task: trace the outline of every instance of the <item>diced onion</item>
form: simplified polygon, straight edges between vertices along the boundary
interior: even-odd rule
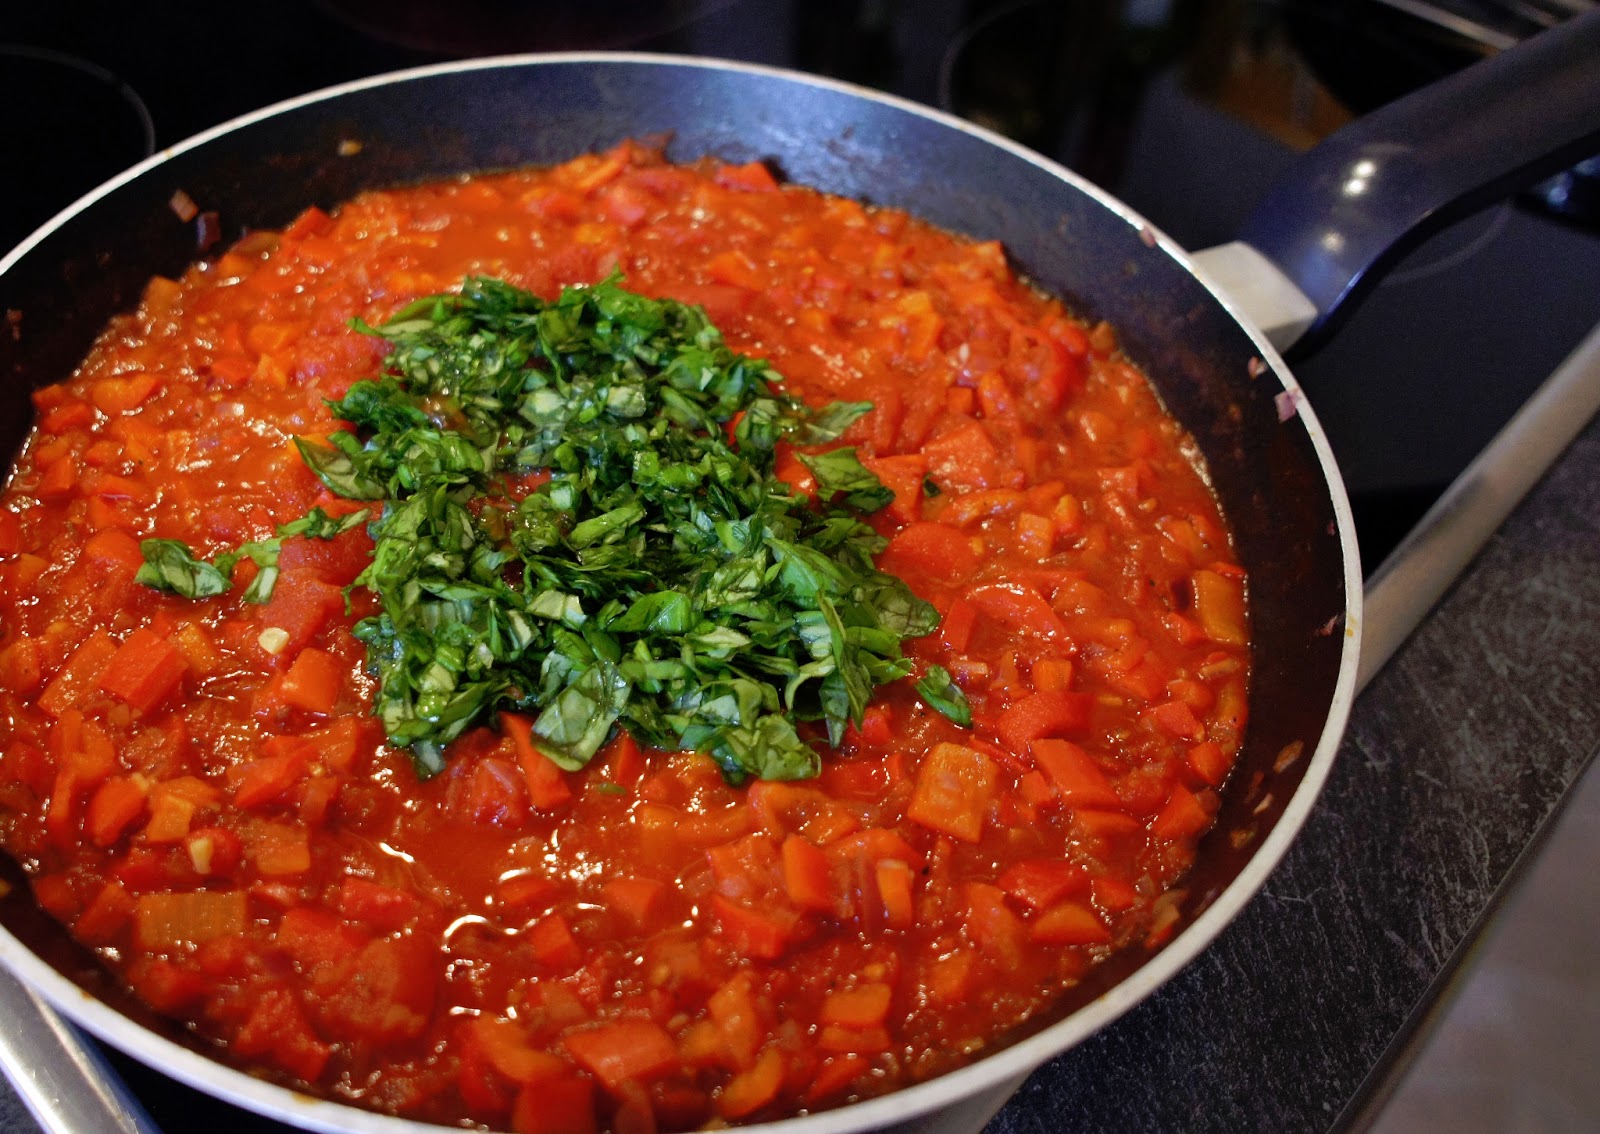
[[[278,627],[268,627],[263,630],[258,637],[258,643],[265,652],[275,656],[282,652],[289,642],[289,635],[287,631]]]

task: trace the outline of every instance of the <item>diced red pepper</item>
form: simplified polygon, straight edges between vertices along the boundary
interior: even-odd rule
[[[717,1110],[724,1118],[739,1119],[749,1115],[772,1103],[777,1097],[783,1086],[785,1065],[782,1052],[775,1044],[762,1051],[754,1066],[736,1075],[724,1085],[718,1097]]]
[[[1189,705],[1179,700],[1172,700],[1155,706],[1147,710],[1147,715],[1159,728],[1176,738],[1196,742],[1204,738],[1205,730],[1203,725]]]
[[[973,587],[966,595],[982,614],[1011,629],[1054,637],[1065,635],[1066,629],[1060,617],[1037,591],[1027,586],[1011,583],[997,583]]]
[[[846,989],[839,989],[828,994],[819,1011],[818,1021],[825,1025],[833,1024],[851,1028],[862,1029],[883,1026],[888,1016],[893,990],[887,983],[873,982]]]
[[[1151,832],[1155,837],[1169,841],[1197,836],[1211,825],[1212,816],[1195,794],[1181,785],[1175,785],[1166,803],[1151,824]]]
[[[782,845],[781,852],[785,885],[790,900],[801,909],[829,913],[834,908],[835,898],[827,855],[801,835],[789,835]]]
[[[291,658],[307,645],[328,623],[330,619],[344,610],[342,588],[326,582],[310,572],[284,571],[278,579],[269,602],[260,609],[259,624],[262,628],[278,628],[288,635],[278,657]]]
[[[254,809],[281,799],[297,784],[307,770],[310,754],[309,748],[301,744],[291,744],[270,755],[264,755],[251,762],[229,769],[227,777],[232,788],[234,806],[243,809]]]
[[[949,652],[957,654],[966,652],[976,622],[977,614],[976,608],[964,598],[953,598],[948,610],[944,614],[939,631],[940,644]]]
[[[909,523],[921,520],[927,472],[927,459],[919,453],[879,457],[861,456],[861,464],[876,476],[895,495],[887,507],[888,515],[901,522]]]
[[[164,638],[143,627],[132,632],[116,650],[99,679],[99,688],[121,700],[138,712],[147,712],[165,700],[177,689],[188,669],[182,654]]]
[[[1232,766],[1232,761],[1218,744],[1212,741],[1206,741],[1189,749],[1187,759],[1190,768],[1206,783],[1212,786],[1219,786],[1226,778]]]

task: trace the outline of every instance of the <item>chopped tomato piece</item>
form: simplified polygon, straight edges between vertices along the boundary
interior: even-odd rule
[[[978,573],[986,558],[981,539],[974,545],[974,537],[946,524],[922,521],[908,524],[895,534],[878,558],[878,566],[885,572],[910,578],[925,577],[949,586],[959,585],[969,580]]]
[[[1040,739],[1060,737],[1064,733],[1080,730],[1089,724],[1094,703],[1092,695],[1086,693],[1053,690],[1028,694],[1014,702],[1000,714],[996,727],[1007,746],[1017,753],[1027,751],[1031,743]]]
[[[47,685],[37,701],[39,708],[53,717],[59,717],[69,709],[79,705],[89,692],[98,687],[102,673],[119,649],[116,643],[104,630],[98,630],[80,645],[63,667]]]
[[[1071,741],[1051,738],[1033,740],[1030,749],[1034,761],[1046,774],[1058,795],[1071,807],[1115,808],[1120,806],[1120,798],[1105,774],[1087,751]]]
[[[533,719],[521,714],[503,711],[500,715],[501,728],[514,742],[519,764],[526,782],[529,798],[534,808],[541,810],[550,810],[567,805],[572,801],[573,795],[562,770],[538,749],[532,738]]]
[[[1025,585],[998,583],[971,588],[967,596],[981,613],[1010,629],[1040,634],[1053,637],[1065,635],[1065,627],[1060,617],[1037,591]]]
[[[782,910],[759,910],[748,908],[717,894],[712,897],[712,908],[719,931],[734,953],[744,956],[770,960],[783,956],[795,936],[794,916]]]
[[[1106,944],[1111,941],[1111,934],[1095,913],[1088,907],[1076,902],[1068,901],[1053,907],[1032,921],[1028,933],[1034,941],[1054,945],[1089,945]]]
[[[325,716],[331,714],[342,690],[344,679],[347,675],[340,663],[330,654],[320,649],[306,648],[299,653],[284,675],[278,692],[283,700],[309,712]]]
[[[438,977],[442,964],[437,944],[410,935],[394,938],[384,937],[367,942],[355,957],[350,977],[327,991],[326,998],[315,1006],[317,1017],[330,1036],[352,1042],[387,1045],[415,1038],[425,1030],[434,1010]]]
[[[349,919],[366,925],[381,933],[397,932],[415,924],[422,918],[425,908],[423,902],[413,891],[380,884],[369,879],[357,877],[346,877],[340,885],[337,901],[340,911]]]
[[[663,1075],[678,1064],[678,1050],[665,1030],[651,1020],[639,1018],[625,1018],[580,1030],[569,1031],[562,1040],[574,1059],[609,1089],[616,1090],[629,1081],[646,1081]]]
[[[331,1047],[317,1038],[308,1021],[304,1010],[291,991],[280,988],[270,988],[254,1002],[248,1020],[231,1042],[234,1053],[247,1058],[265,1057],[304,1081],[318,1080],[332,1053]]]
[[[1181,785],[1175,785],[1166,803],[1151,824],[1151,834],[1166,841],[1194,837],[1210,827],[1212,816],[1196,795]]]
[[[718,1097],[717,1110],[724,1118],[737,1119],[750,1115],[773,1102],[783,1086],[784,1074],[784,1061],[782,1053],[774,1044],[763,1051],[753,1067],[735,1076],[724,1085]]]

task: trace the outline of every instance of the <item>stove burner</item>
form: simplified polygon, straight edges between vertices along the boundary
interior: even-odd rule
[[[1038,0],[1015,0],[981,14],[962,29],[944,53],[939,76],[940,106],[1056,157],[1091,180],[1110,187],[1119,181],[1127,155],[1131,124],[1138,119],[1147,88],[1159,69],[1170,63],[1184,34],[1186,14],[1165,3],[1117,5],[1064,5]]]
[[[0,45],[0,105],[27,111],[0,116],[0,148],[14,174],[0,180],[0,254],[9,249],[62,208],[114,174],[155,152],[155,130],[149,111],[138,95],[112,72],[74,55],[22,45]]]

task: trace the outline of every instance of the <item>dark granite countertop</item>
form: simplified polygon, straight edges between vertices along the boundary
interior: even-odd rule
[[[986,1134],[1140,1130],[1322,1132],[1354,1127],[1403,1062],[1410,1041],[1589,761],[1600,735],[1600,492],[1600,422],[1590,424],[1359,700],[1332,776],[1303,833],[1257,899],[1193,965],[1118,1023],[1041,1069],[990,1125]],[[206,1100],[115,1057],[164,1129],[279,1130],[276,1125]],[[37,1128],[0,1081],[0,1130],[32,1133]]]

